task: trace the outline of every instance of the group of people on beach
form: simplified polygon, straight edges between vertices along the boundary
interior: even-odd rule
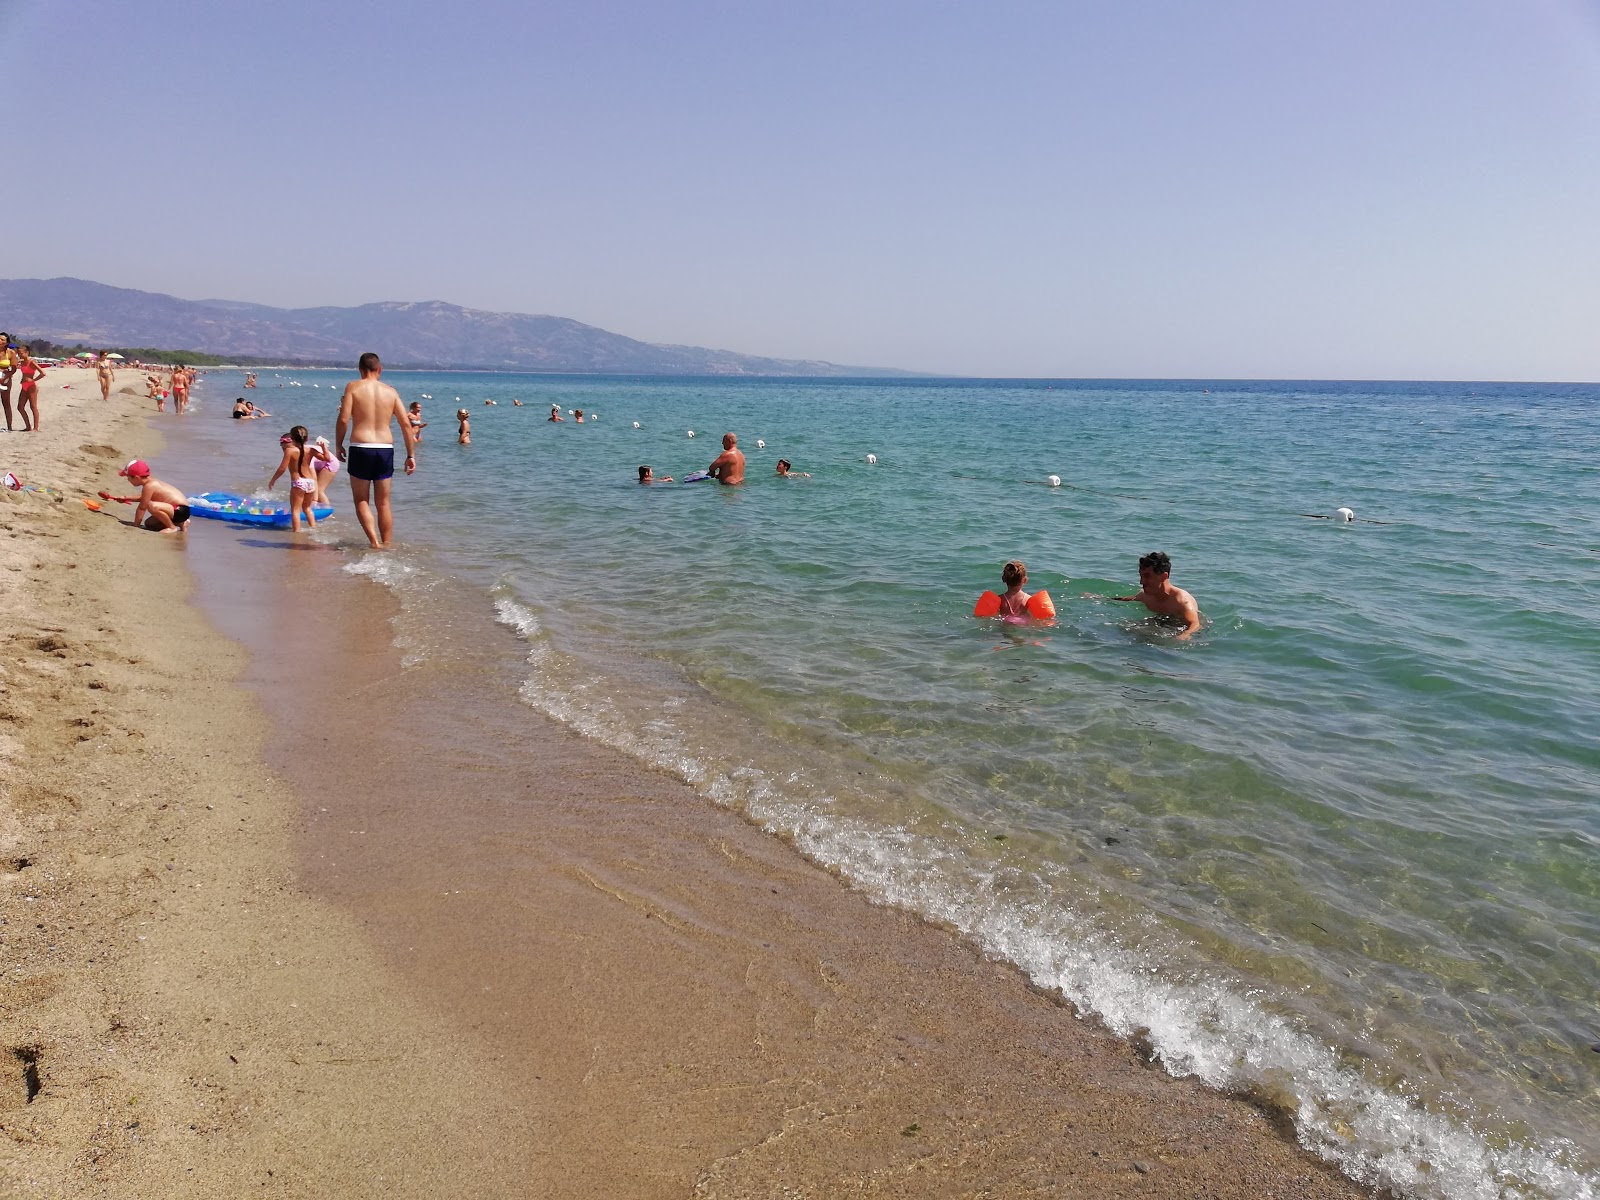
[[[420,401],[407,407],[395,389],[381,381],[382,365],[377,353],[362,354],[358,364],[359,379],[348,383],[342,392],[332,446],[325,437],[311,438],[305,425],[295,425],[280,440],[283,456],[267,487],[271,488],[286,474],[290,481],[290,530],[299,531],[303,519],[313,529],[316,523],[314,506],[328,504],[327,487],[343,462],[348,469],[356,518],[373,549],[388,548],[393,542],[391,487],[394,470],[394,425],[398,424],[405,446],[404,472],[408,475],[416,470],[416,449],[427,422],[422,420]]]
[[[13,387],[18,375],[21,383],[17,411],[23,422],[24,431],[38,431],[40,420],[38,402],[38,383],[45,373],[45,368],[31,356],[29,346],[12,342],[8,334],[0,331],[0,400],[3,404],[7,431],[13,431]]]
[[[8,333],[0,332],[0,405],[4,410],[7,431],[15,431],[15,417],[21,416],[24,431],[36,431],[40,428],[39,384],[46,372],[47,363],[33,356],[28,345],[15,342]],[[194,370],[179,364],[172,368],[169,377],[164,379],[158,367],[146,374],[147,398],[154,400],[158,411],[165,411],[168,394],[173,398],[177,414],[187,410],[191,386],[197,376]],[[92,367],[96,374],[102,400],[109,401],[121,358],[102,349],[91,356],[87,351],[66,366]],[[136,362],[130,365],[136,370],[146,370],[144,364]],[[55,360],[47,360],[51,365],[58,365]],[[12,405],[16,393],[15,411]]]
[[[420,402],[405,403],[396,390],[382,381],[382,360],[370,351],[358,360],[359,379],[346,384],[341,396],[333,446],[323,437],[312,439],[305,425],[296,425],[280,439],[283,455],[267,486],[289,476],[291,529],[299,531],[302,520],[315,527],[314,505],[327,503],[327,486],[341,463],[347,463],[358,523],[374,549],[393,544],[391,489],[395,465],[394,426],[398,425],[405,446],[404,473],[416,471],[416,453],[425,425]],[[1183,626],[1177,638],[1185,641],[1201,629],[1202,616],[1192,595],[1171,583],[1170,556],[1157,550],[1138,559],[1140,591],[1112,599],[1142,604],[1152,613]],[[182,491],[153,478],[145,462],[136,459],[119,472],[141,488],[139,497],[107,497],[140,503],[134,521],[165,533],[183,530],[190,516]],[[1014,559],[1003,565],[1001,577],[1006,589],[993,616],[1009,621],[1035,620],[1038,605],[1030,605],[1026,564]],[[721,452],[703,473],[686,478],[713,480],[728,487],[743,484],[748,462],[731,430],[722,436]],[[239,420],[268,415],[240,396],[231,415]],[[470,413],[464,408],[457,410],[459,444],[470,444]],[[672,482],[672,477],[656,477],[648,464],[638,467],[640,484]],[[775,471],[781,478],[798,476],[787,459],[779,459]],[[553,404],[549,421],[562,421],[559,404]]]

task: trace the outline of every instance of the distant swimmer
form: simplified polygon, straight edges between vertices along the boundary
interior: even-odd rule
[[[343,391],[336,427],[335,447],[338,459],[347,463],[356,515],[373,548],[385,548],[393,543],[393,521],[390,503],[394,450],[391,423],[398,421],[406,449],[404,470],[408,476],[416,470],[415,436],[404,402],[393,388],[381,382],[381,361],[376,353],[364,353],[359,360],[360,380],[348,383]],[[347,454],[345,444],[347,434],[352,440]]]
[[[470,421],[468,411],[464,408],[458,410],[456,416],[459,422],[458,435],[458,444],[467,445],[471,443]]]
[[[723,485],[736,485],[742,483],[745,472],[745,456],[737,447],[737,435],[731,431],[723,435],[722,441],[723,451],[707,469],[707,474],[716,479]]]
[[[519,399],[514,398],[512,401],[513,406],[519,407],[523,406],[522,401]]]
[[[580,409],[576,409],[574,412],[575,423],[584,423],[584,410]]]
[[[792,470],[791,463],[785,459],[779,459],[776,465],[776,474],[781,477],[790,478],[810,478],[810,473],[796,472]]]
[[[1185,628],[1177,636],[1179,640],[1187,640],[1201,628],[1201,614],[1193,597],[1186,591],[1171,584],[1169,580],[1171,566],[1169,556],[1163,552],[1152,552],[1141,557],[1138,562],[1141,591],[1135,595],[1113,597],[1117,601],[1142,603],[1152,612],[1162,616],[1183,621]]]
[[[419,444],[423,438],[422,431],[429,423],[422,419],[422,406],[419,400],[410,404],[407,419],[414,433],[414,441]]]
[[[548,421],[553,422],[564,422],[564,418],[561,416],[559,404],[552,404],[551,411]]]
[[[638,469],[638,482],[644,486],[656,482],[675,482],[671,476],[657,478],[653,474],[652,466],[642,464]]]

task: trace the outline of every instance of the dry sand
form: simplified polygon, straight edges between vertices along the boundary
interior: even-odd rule
[[[478,677],[405,673],[390,642],[382,591],[336,572],[337,554],[277,554],[270,586],[225,529],[203,525],[181,539],[137,532],[75,499],[114,485],[117,465],[156,449],[140,396],[100,403],[92,372],[54,371],[43,382],[44,433],[0,435],[0,467],[67,494],[0,493],[0,598],[8,629],[0,703],[0,1196],[442,1196],[460,1193],[533,1197],[1076,1196],[1348,1197],[1365,1194],[1305,1155],[1257,1108],[1163,1076],[1138,1053],[938,928],[867,902],[779,842],[671,780],[530,714],[492,669]],[[315,673],[267,650],[289,605]],[[192,555],[210,612],[233,614],[255,657],[190,606]],[[383,717],[375,748],[360,756],[351,711]]]

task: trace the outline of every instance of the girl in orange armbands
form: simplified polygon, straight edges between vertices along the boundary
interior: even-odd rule
[[[1031,595],[1023,590],[1027,580],[1026,565],[1017,559],[1006,563],[1002,569],[1002,581],[1008,589],[1002,597],[988,590],[981,595],[974,610],[975,617],[999,617],[1014,622],[1032,618],[1040,620],[1052,619],[1056,615],[1053,603],[1047,592],[1042,590]]]

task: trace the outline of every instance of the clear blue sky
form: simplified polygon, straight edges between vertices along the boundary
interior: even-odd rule
[[[72,275],[193,298],[221,297],[292,306],[438,298],[479,308],[560,314],[646,340],[962,374],[1049,376],[1356,377],[1600,380],[1600,0],[1256,0],[1015,3],[803,2],[394,3],[0,0],[8,154],[0,277]]]

